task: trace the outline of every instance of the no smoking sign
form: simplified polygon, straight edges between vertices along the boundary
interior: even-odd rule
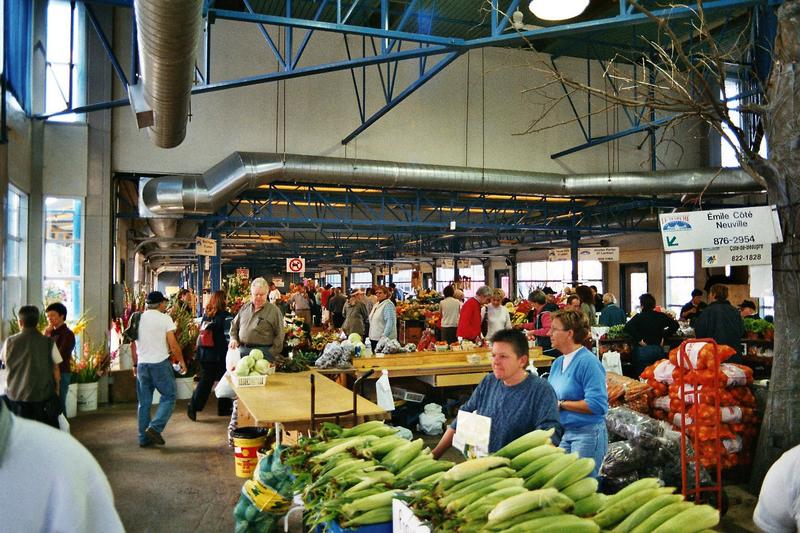
[[[305,271],[305,259],[301,258],[287,258],[286,263],[286,271],[290,273],[301,273]]]

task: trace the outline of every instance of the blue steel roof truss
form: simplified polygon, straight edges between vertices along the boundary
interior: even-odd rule
[[[399,7],[387,0],[286,0],[282,2],[255,2],[251,0],[228,0],[222,10],[209,2],[204,12],[207,19],[207,59],[205,68],[197,70],[197,82],[191,93],[198,94],[343,70],[362,69],[361,88],[355,83],[357,105],[361,124],[342,140],[345,145],[377,121],[469,49],[487,46],[522,46],[583,39],[585,51],[598,44],[618,46],[636,54],[636,42],[603,43],[605,35],[619,28],[631,28],[630,40],[640,31],[649,31],[653,24],[646,14],[637,12],[632,3],[622,0],[615,12],[604,11],[600,18],[579,18],[574,21],[526,31],[510,31],[508,15],[519,6],[519,0],[491,0],[489,14],[485,12],[484,3],[476,0],[459,4],[445,1],[437,8],[437,3],[412,0]],[[213,82],[210,70],[211,28],[217,18],[256,24],[279,65],[277,71],[239,78]],[[362,37],[362,57],[355,57],[347,50],[347,59],[316,65],[298,66],[314,31],[323,31]],[[602,136],[592,137],[590,128],[585,133],[587,143],[553,154],[555,158],[622,137],[644,131],[652,132],[667,119],[657,122],[651,121]],[[760,12],[767,10],[760,0],[717,0],[703,3],[704,15],[720,14],[731,16],[735,10],[759,7]],[[367,117],[365,68],[374,65],[378,69],[384,104]],[[419,76],[395,96],[398,62],[411,59],[419,60]],[[70,96],[66,110],[36,118],[46,118],[56,114],[89,112],[128,105],[128,98],[74,107]],[[651,4],[654,15],[680,21],[694,16],[694,4],[657,9],[655,4]],[[95,22],[92,10],[88,9],[90,19],[121,83],[126,86],[125,75],[101,28]],[[283,55],[264,25],[285,27]],[[135,17],[131,17],[133,42],[129,83],[135,83],[138,77],[136,72]],[[124,0],[82,0],[86,4],[106,4],[120,7],[131,6],[132,2]],[[427,57],[441,56],[434,66],[427,66]],[[373,54],[367,54],[366,38],[370,39]],[[572,44],[563,49],[583,53]],[[300,40],[295,32],[300,29],[307,30]],[[769,6],[774,7],[778,2],[769,0]],[[555,54],[567,55],[562,49]]]

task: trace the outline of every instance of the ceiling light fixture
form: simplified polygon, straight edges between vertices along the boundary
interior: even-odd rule
[[[538,18],[542,20],[557,21],[571,19],[583,13],[589,4],[589,0],[532,0],[529,5],[529,10]]]

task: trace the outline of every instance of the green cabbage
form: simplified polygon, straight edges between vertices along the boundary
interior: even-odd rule
[[[256,348],[256,349],[251,350],[249,353],[249,357],[251,357],[254,361],[258,361],[263,359],[264,357],[262,350]]]
[[[352,333],[348,336],[348,340],[354,345],[356,345],[362,342],[362,340],[361,336],[357,333]]]
[[[260,374],[266,374],[268,371],[270,366],[268,361],[264,359],[261,359],[255,362],[255,371],[256,371]]]

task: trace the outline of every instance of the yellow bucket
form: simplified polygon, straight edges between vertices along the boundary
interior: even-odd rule
[[[235,464],[235,472],[237,477],[246,478],[251,478],[258,462],[258,458],[257,454],[259,449],[263,448],[266,442],[268,432],[268,428],[250,427],[246,427],[233,430],[232,435],[234,444]]]

